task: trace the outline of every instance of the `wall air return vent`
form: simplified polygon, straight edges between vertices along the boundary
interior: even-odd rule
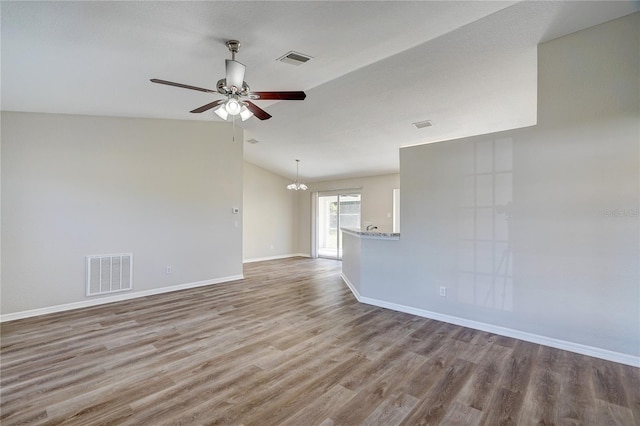
[[[98,255],[87,256],[86,259],[87,264],[86,295],[90,296],[114,293],[124,291],[132,290],[132,266],[133,256],[131,252],[124,254]]]
[[[307,62],[312,59],[312,57],[298,52],[291,51],[277,59],[278,61],[298,66],[303,64]]]

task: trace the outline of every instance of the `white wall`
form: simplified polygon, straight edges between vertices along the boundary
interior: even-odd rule
[[[297,242],[298,252],[309,255],[311,251],[312,219],[311,202],[312,192],[348,189],[361,188],[361,223],[369,223],[378,226],[379,230],[391,232],[393,223],[390,216],[393,212],[393,189],[400,188],[400,174],[388,174],[385,175],[308,183],[309,190],[299,194],[298,205],[298,215]]]
[[[297,248],[295,234],[297,223],[297,194],[285,188],[291,182],[284,178],[248,162],[244,162],[244,175],[243,198],[244,209],[243,216],[244,220],[243,239],[243,260],[248,261],[289,256],[297,253]]]
[[[539,124],[533,127],[402,149],[400,154],[402,190],[401,209],[402,235],[398,245],[378,244],[377,259],[368,262],[370,282],[362,284],[363,296],[371,299],[508,330],[569,344],[568,348],[593,348],[595,352],[637,362],[640,354],[640,123],[640,13],[548,42],[539,47]],[[447,298],[438,296],[440,285],[448,288]]]
[[[232,207],[242,208],[242,142],[232,142],[232,127],[225,123],[2,112],[2,258],[1,307],[3,315],[97,299],[85,297],[85,255],[132,252],[134,256],[134,291],[129,294],[185,284],[236,277],[242,274],[242,215],[232,215]],[[165,275],[165,266],[172,266],[173,274]]]

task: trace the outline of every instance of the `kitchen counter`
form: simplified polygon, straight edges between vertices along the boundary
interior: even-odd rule
[[[400,233],[386,232],[382,232],[378,230],[372,230],[368,231],[359,229],[351,228],[344,228],[344,227],[340,229],[345,233],[346,233],[362,238],[375,239],[398,240],[400,239]]]

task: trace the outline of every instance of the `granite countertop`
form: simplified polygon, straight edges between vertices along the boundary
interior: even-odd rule
[[[401,233],[386,232],[382,232],[378,230],[372,230],[368,231],[354,228],[344,228],[344,226],[341,230],[348,233],[362,237],[378,238],[383,239],[399,239]]]

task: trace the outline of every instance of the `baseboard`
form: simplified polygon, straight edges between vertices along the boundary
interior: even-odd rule
[[[253,258],[243,260],[243,263],[249,263],[265,261],[281,259],[287,258],[298,257],[311,257],[307,254],[295,253],[296,254],[292,254],[278,255],[265,257]]]
[[[340,276],[341,276],[342,279],[347,285],[355,297],[359,302],[362,302],[362,297],[357,290],[351,281],[341,272]]]
[[[345,275],[340,275],[358,301],[362,303],[406,313],[422,317],[440,321],[495,334],[572,352],[619,363],[636,367],[640,367],[640,357],[567,341],[507,328],[503,327],[421,309],[367,297],[360,295],[353,285]]]
[[[114,296],[100,298],[42,308],[1,315],[0,316],[0,323],[3,322],[26,318],[76,309],[90,307],[154,295],[188,289],[244,279],[244,275],[235,275],[220,278],[189,283],[131,293],[124,293]]]

